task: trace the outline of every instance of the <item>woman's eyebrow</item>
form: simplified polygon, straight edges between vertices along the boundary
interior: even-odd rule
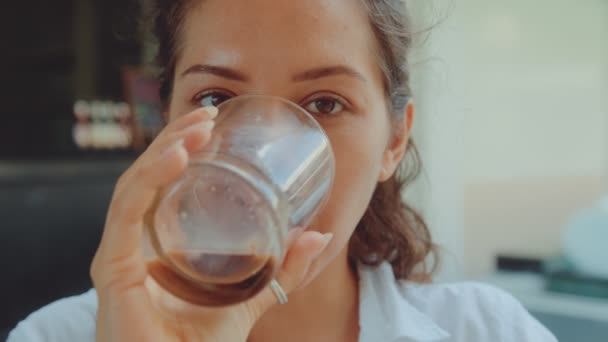
[[[224,67],[205,64],[197,64],[190,67],[181,73],[181,77],[196,74],[209,74],[213,75],[227,79],[237,81],[244,82],[248,81],[248,77],[242,73],[238,71],[228,68]]]
[[[322,78],[342,75],[347,76],[366,82],[366,78],[359,72],[352,68],[344,65],[331,66],[319,67],[295,74],[292,78],[292,82],[299,82],[315,80]],[[181,73],[181,77],[196,74],[209,74],[235,81],[246,82],[250,79],[246,75],[236,70],[225,67],[206,64],[197,64],[188,68],[183,72]]]
[[[292,81],[296,82],[300,82],[320,79],[321,78],[342,75],[348,76],[359,80],[365,82],[367,81],[363,74],[350,67],[343,65],[336,65],[334,66],[329,66],[316,68],[309,70],[296,74],[292,77]]]

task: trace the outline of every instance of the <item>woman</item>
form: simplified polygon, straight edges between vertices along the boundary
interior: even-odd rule
[[[163,70],[161,94],[170,123],[118,182],[108,214],[104,235],[91,269],[96,290],[81,296],[59,301],[33,314],[13,331],[9,341],[306,341],[555,341],[554,337],[528,314],[512,297],[495,289],[475,284],[436,285],[413,282],[431,277],[423,262],[433,249],[425,223],[401,198],[402,186],[417,173],[416,157],[400,171],[399,166],[406,153],[416,154],[410,136],[414,115],[406,59],[412,36],[402,2],[395,0],[156,0],[153,24],[160,44],[158,59]],[[214,106],[231,97],[243,94],[262,94],[280,96],[298,103],[315,116],[329,135],[336,157],[336,181],[328,204],[309,229],[291,246],[277,282],[288,295],[288,303],[279,306],[275,290],[268,288],[247,303],[220,309],[199,308],[176,300],[149,283],[141,251],[142,218],[157,190],[177,179],[188,163],[188,156],[205,145],[213,131]]]

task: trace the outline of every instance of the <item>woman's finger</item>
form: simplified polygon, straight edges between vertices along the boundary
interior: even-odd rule
[[[198,110],[179,120],[178,124],[170,127],[157,137],[154,145],[147,150],[121,179],[121,186],[117,187],[110,207],[107,226],[106,230],[112,230],[111,226],[134,225],[141,225],[142,218],[156,195],[158,189],[176,180],[186,167],[188,155],[202,148],[211,138],[211,131],[214,126],[214,122],[209,120],[217,114],[217,109],[213,107]],[[133,239],[121,238],[122,232],[115,238],[109,238],[105,240],[121,240],[126,247],[122,249],[125,253],[129,246],[133,246],[133,240],[139,240],[140,234],[135,234]],[[104,232],[104,236],[112,236],[115,234]]]
[[[218,108],[213,106],[208,106],[206,107],[199,108],[181,117],[177,118],[174,122],[173,129],[177,131],[189,126],[193,124],[198,122],[212,120],[216,118],[219,112]]]
[[[120,182],[120,186],[117,186],[116,195],[120,195],[125,191],[132,191],[128,186],[122,184],[130,184],[136,173],[143,165],[148,164],[158,158],[163,151],[170,147],[178,141],[183,141],[183,145],[188,154],[192,154],[202,149],[210,140],[215,123],[212,121],[203,121],[167,135],[158,137],[155,146],[147,149],[129,171],[122,176]]]
[[[123,223],[139,223],[152,202],[154,196],[159,189],[170,184],[178,179],[185,169],[188,161],[188,153],[184,145],[184,140],[179,139],[154,158],[152,157],[134,171],[132,181],[118,197],[114,199],[114,210],[113,214],[114,218]]]
[[[299,285],[305,278],[312,262],[321,254],[328,244],[333,236],[333,234],[322,234],[318,232],[310,231],[301,234],[293,244],[286,257],[282,268],[276,278],[276,280],[284,291],[288,294],[299,287]],[[263,292],[249,303],[253,308],[252,312],[256,312],[260,315],[272,306],[278,302],[277,296],[269,286]]]
[[[212,131],[215,126],[215,121],[203,121],[187,127],[179,131],[177,131],[167,135],[166,140],[159,143],[164,147],[169,146],[172,141],[183,140],[186,151],[190,154],[197,152],[207,144],[211,138]]]
[[[144,163],[148,156],[155,155],[160,151],[164,150],[173,142],[178,140],[175,136],[176,133],[205,122],[209,122],[217,116],[218,110],[216,107],[210,106],[201,108],[180,117],[171,122],[164,128],[141,156],[135,161],[130,169],[125,172],[119,183],[128,183],[135,168]],[[199,148],[196,138],[186,137],[184,140],[184,145],[189,151]]]
[[[98,290],[110,285],[116,285],[123,288],[131,285],[135,282],[143,282],[145,275],[141,245],[143,234],[143,228],[142,219],[155,197],[158,189],[176,180],[186,167],[188,156],[181,140],[169,148],[155,160],[142,165],[134,174],[134,178],[128,187],[128,191],[124,191],[113,199],[99,249],[92,266],[92,274]]]
[[[156,138],[161,138],[166,135],[179,131],[196,124],[202,122],[212,120],[216,117],[218,113],[218,108],[211,106],[207,107],[199,108],[185,115],[179,117],[167,125]],[[151,146],[155,144],[154,141]]]

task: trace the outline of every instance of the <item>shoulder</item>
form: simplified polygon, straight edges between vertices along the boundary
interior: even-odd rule
[[[48,305],[29,315],[26,319],[19,323],[9,336],[7,342],[39,342],[80,341],[84,342],[91,341],[95,341],[95,330],[97,306],[97,297],[94,290],[90,290],[84,294],[77,296],[62,299]]]
[[[469,282],[446,284],[418,284],[410,282],[400,281],[398,285],[402,299],[433,319],[440,326],[449,332],[455,341],[473,340],[478,341],[556,341],[555,337],[543,326],[510,294],[495,287],[481,283]]]
[[[484,284],[471,282],[444,284],[439,283],[425,284],[395,280],[391,266],[385,263],[375,267],[359,266],[360,288],[360,318],[362,322],[362,333],[367,329],[368,341],[383,340],[395,341],[403,337],[416,341],[450,341],[454,342],[481,341],[556,342],[556,338],[529,313],[515,298],[503,290]],[[385,335],[374,335],[373,330],[389,330],[388,340]]]

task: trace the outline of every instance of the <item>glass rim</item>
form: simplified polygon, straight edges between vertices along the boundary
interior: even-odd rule
[[[235,96],[221,103],[217,107],[218,111],[221,113],[222,108],[231,103],[239,101],[244,101],[250,99],[264,99],[276,101],[282,103],[299,111],[303,113],[308,120],[322,133],[324,137],[327,141],[329,146],[332,147],[331,142],[327,134],[319,122],[315,119],[313,115],[309,113],[306,109],[294,102],[286,98],[274,95],[254,94],[244,94]],[[335,160],[335,157],[333,153],[333,148],[330,148],[329,151],[333,160]]]
[[[235,96],[221,103],[217,107],[220,114],[221,114],[222,107],[233,102],[259,99],[265,99],[275,101],[286,105],[304,114],[307,119],[323,136],[327,143],[328,148],[327,149],[328,155],[330,159],[331,169],[331,180],[330,189],[332,189],[335,183],[336,171],[336,160],[332,145],[328,135],[320,124],[311,113],[309,113],[306,109],[294,102],[286,98],[274,95],[258,94],[244,94]],[[325,207],[329,200],[330,195],[329,193],[320,205],[319,212]]]
[[[239,101],[256,100],[267,100],[284,105],[288,108],[292,109],[297,113],[292,113],[292,115],[303,114],[308,124],[321,133],[327,144],[327,148],[326,151],[329,161],[331,173],[330,180],[330,193],[325,196],[324,200],[320,203],[318,212],[322,211],[328,202],[335,183],[336,171],[336,159],[332,144],[327,133],[315,117],[304,108],[298,104],[286,98],[274,95],[258,94],[244,94],[235,96],[221,103],[217,106],[218,112],[219,110],[218,118],[221,116],[223,108],[231,104]],[[289,229],[294,227],[288,227]]]

